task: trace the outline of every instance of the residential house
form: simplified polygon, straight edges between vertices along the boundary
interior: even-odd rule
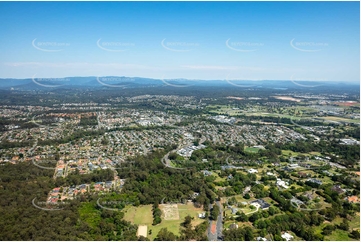
[[[248,173],[254,174],[252,173],[258,173],[258,170],[252,168],[248,170]]]
[[[199,213],[198,216],[199,218],[204,219],[205,219],[206,215],[206,212],[201,212],[203,213]]]
[[[270,206],[270,204],[269,204],[262,199],[259,199],[255,200],[249,203],[253,205],[256,204],[258,204],[260,207],[261,208],[264,210],[269,208]]]
[[[295,237],[290,234],[286,232],[284,233],[280,236],[287,241],[289,241],[293,239]]]
[[[286,182],[281,180],[282,179],[277,178],[277,183],[276,181],[277,186],[287,189],[289,188],[288,186],[288,182],[287,184]]]
[[[307,181],[318,184],[318,185],[322,185],[322,181],[321,181],[317,179],[311,178],[307,180]]]
[[[208,171],[209,170],[204,170],[203,173],[204,176],[207,176],[212,175],[212,172]]]
[[[238,228],[238,224],[234,223],[230,225],[229,228],[232,229],[237,229]]]
[[[356,196],[350,196],[345,198],[348,202],[353,203],[359,203],[360,201],[360,199]]]
[[[267,239],[263,237],[257,237],[256,240],[259,241],[267,241]]]
[[[339,186],[341,185],[335,185],[330,189],[333,191],[339,193],[337,194],[341,194],[345,192],[345,189],[343,189]]]

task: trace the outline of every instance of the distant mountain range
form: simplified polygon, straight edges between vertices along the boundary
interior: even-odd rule
[[[197,86],[225,86],[237,88],[263,88],[284,89],[305,88],[328,87],[352,87],[359,88],[360,83],[340,82],[298,81],[286,81],[270,80],[252,81],[220,80],[199,80],[177,79],[156,79],[137,77],[111,76],[100,77],[91,76],[89,77],[77,77],[55,78],[40,78],[14,79],[8,78],[0,79],[0,89],[5,90],[38,90],[64,88],[96,88],[146,88],[167,86],[181,88],[187,88]]]

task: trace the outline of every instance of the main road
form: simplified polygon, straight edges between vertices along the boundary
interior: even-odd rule
[[[219,206],[220,210],[217,220],[216,227],[217,235],[217,239],[218,241],[222,241],[223,239],[223,233],[222,235],[223,228],[223,206],[220,201],[218,201],[215,203]]]
[[[208,240],[211,241],[222,241],[223,239],[223,232],[222,234],[223,228],[223,207],[219,200],[215,203],[219,206],[220,210],[219,215],[218,213],[217,221],[214,221],[209,219],[209,227],[207,232]],[[209,204],[210,212],[213,206],[211,204],[210,205]],[[212,227],[213,227],[215,226],[215,231],[212,231]],[[214,224],[215,222],[215,225],[212,225]]]

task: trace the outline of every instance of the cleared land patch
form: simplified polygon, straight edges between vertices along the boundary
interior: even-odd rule
[[[152,224],[153,220],[152,209],[152,205],[145,205],[137,207],[131,206],[127,206],[124,210],[124,218],[125,220],[133,223],[138,225],[143,224]]]
[[[137,207],[128,205],[124,210],[124,219],[135,224],[140,225],[147,225],[147,239],[154,240],[161,228],[166,228],[174,234],[179,235],[179,231],[182,223],[187,215],[195,218],[192,221],[192,225],[195,226],[205,221],[206,220],[198,218],[198,213],[204,212],[202,208],[195,208],[192,202],[187,204],[172,204],[177,205],[177,209],[174,208],[170,209],[174,217],[176,212],[171,210],[177,210],[178,214],[178,219],[168,220],[167,221],[164,217],[163,205],[170,206],[170,204],[160,204],[159,207],[162,211],[163,215],[161,223],[154,226],[152,225],[153,221],[152,209],[152,205],[142,205]]]
[[[138,237],[141,236],[147,237],[147,225],[140,225],[138,226],[137,235]]]
[[[160,209],[161,209],[164,215],[164,220],[179,220],[179,216],[178,205],[176,204],[162,204],[161,206],[160,204]]]

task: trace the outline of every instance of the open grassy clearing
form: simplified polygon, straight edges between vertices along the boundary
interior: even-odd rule
[[[187,215],[189,215],[194,218],[191,225],[195,226],[205,221],[206,220],[198,218],[199,213],[203,212],[203,208],[197,208],[193,206],[193,203],[189,203],[186,205],[182,204],[178,204],[178,209],[179,219],[175,220],[164,220],[164,213],[162,216],[162,221],[160,224],[153,226],[152,224],[153,220],[152,209],[152,205],[144,205],[137,207],[131,206],[127,206],[124,210],[125,216],[124,214],[124,219],[135,224],[140,225],[148,225],[148,231],[147,239],[154,240],[161,228],[165,228],[177,235],[179,235],[179,229],[181,228],[181,224],[184,220]],[[163,214],[162,205],[160,205]],[[149,234],[149,231],[151,231],[151,234]]]
[[[215,182],[222,182],[226,180],[226,178],[221,178],[218,174],[217,172],[221,172],[219,171],[212,171],[212,176],[215,176],[216,177]]]
[[[259,153],[257,152],[261,149],[259,148],[249,147],[245,147],[244,151],[254,153]]]
[[[124,219],[132,223],[139,225],[139,224],[143,224],[147,225],[152,224],[153,220],[152,209],[152,205],[144,205],[136,207],[134,206],[128,206],[123,210],[124,212]]]
[[[341,230],[337,229],[333,231],[331,235],[325,236],[325,240],[332,241],[352,241],[355,239],[351,239],[348,235],[348,232]]]
[[[333,121],[342,122],[356,123],[360,123],[360,120],[358,119],[350,119],[339,117],[329,116],[325,116],[327,117],[320,117],[321,119]]]
[[[274,113],[270,113],[262,111],[258,112],[253,112],[247,113],[249,112],[241,113],[247,116],[256,116],[269,117],[273,117],[286,118],[295,120],[300,119],[297,117],[292,115],[284,114]]]
[[[299,152],[294,152],[290,150],[282,150],[282,155],[285,156],[292,157],[302,155],[310,157],[313,156],[319,156],[322,155],[318,152],[303,153]]]

